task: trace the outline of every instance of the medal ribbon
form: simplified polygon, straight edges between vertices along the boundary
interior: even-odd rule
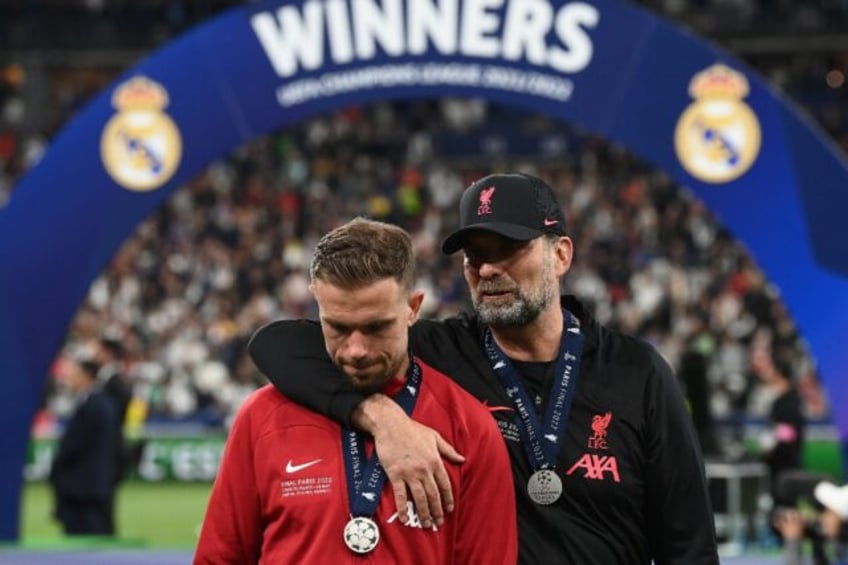
[[[542,469],[554,469],[558,459],[560,448],[560,439],[566,430],[568,417],[577,382],[584,340],[577,318],[570,312],[564,309],[562,339],[555,370],[555,378],[545,412],[543,428],[537,417],[531,400],[516,369],[495,341],[490,329],[486,328],[484,335],[484,346],[492,366],[506,393],[512,402],[519,420],[519,430],[528,459],[534,471]]]
[[[365,439],[357,430],[345,426],[342,431],[343,451],[347,480],[351,516],[364,516],[371,517],[376,512],[383,486],[387,477],[374,451],[366,461],[365,452]],[[412,413],[420,391],[421,377],[421,370],[416,360],[410,355],[410,362],[406,381],[401,389],[393,398],[398,403],[408,416]]]

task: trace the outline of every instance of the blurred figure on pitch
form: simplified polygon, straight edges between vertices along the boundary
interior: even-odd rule
[[[62,524],[66,535],[115,535],[111,509],[116,485],[116,408],[97,383],[98,365],[92,361],[74,361],[65,380],[66,385],[76,396],[77,407],[69,420],[59,444],[50,474],[50,480],[55,494],[55,516]]]
[[[110,513],[110,520],[114,530],[115,516],[115,501],[114,496],[117,490],[117,485],[129,475],[136,458],[127,443],[124,434],[124,426],[129,405],[132,399],[132,386],[126,379],[123,369],[123,362],[125,355],[125,349],[119,340],[111,337],[104,337],[99,339],[95,347],[94,356],[95,360],[100,366],[97,375],[98,386],[112,403],[115,409],[114,429],[114,439],[115,471],[114,478],[116,487],[112,492],[113,496],[109,503]]]

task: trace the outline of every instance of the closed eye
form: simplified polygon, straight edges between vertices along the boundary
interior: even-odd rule
[[[365,334],[376,334],[381,332],[385,330],[391,326],[392,322],[390,321],[382,321],[378,322],[367,324],[360,329]]]
[[[351,329],[349,326],[344,325],[333,322],[327,321],[325,319],[324,324],[328,327],[335,333],[341,335],[345,335],[350,333]]]
[[[471,246],[465,248],[466,263],[476,267],[484,263],[496,263],[518,256],[521,251],[529,248],[533,241],[518,241],[502,240],[496,245],[476,248]]]
[[[392,326],[393,320],[381,320],[365,324],[361,326],[352,326],[329,320],[324,320],[323,323],[338,335],[347,335],[357,330],[366,335],[376,335]]]

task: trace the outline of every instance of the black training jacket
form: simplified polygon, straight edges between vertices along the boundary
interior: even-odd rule
[[[519,521],[519,564],[630,565],[651,563],[688,565],[719,564],[712,513],[699,446],[678,384],[669,366],[649,344],[598,325],[574,297],[563,297],[563,305],[579,318],[585,341],[576,389],[556,471],[563,481],[564,493],[552,506],[540,506],[529,499],[526,486],[532,472],[521,444],[514,410],[481,347],[481,331],[475,317],[466,315],[441,321],[418,321],[411,330],[410,347],[414,353],[488,405],[508,445],[513,471]],[[305,321],[276,321],[258,330],[248,348],[257,367],[287,396],[337,420],[347,421],[362,396],[352,389],[328,358],[318,323]],[[546,399],[551,380],[543,364],[516,364],[522,372],[537,373],[537,379],[523,379],[530,393]]]

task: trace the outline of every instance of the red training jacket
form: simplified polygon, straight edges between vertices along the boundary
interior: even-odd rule
[[[355,555],[344,543],[343,530],[350,517],[340,424],[292,402],[268,384],[251,395],[240,409],[232,427],[208,505],[195,557],[194,564],[300,563],[340,565],[344,563],[515,564],[517,560],[517,523],[511,469],[507,452],[497,425],[483,405],[445,376],[419,361],[422,371],[421,390],[412,418],[437,431],[467,459],[462,465],[447,465],[456,505],[438,531],[422,529],[413,509],[407,509],[411,526],[404,526],[398,521],[390,483],[386,481],[375,517],[380,529],[380,544],[366,556]]]

